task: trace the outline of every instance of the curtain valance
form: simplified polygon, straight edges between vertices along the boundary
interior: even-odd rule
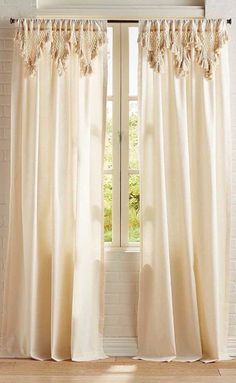
[[[18,20],[18,25],[16,30],[15,41],[25,62],[27,70],[30,74],[34,74],[37,70],[38,61],[44,49],[47,49],[50,54],[52,59],[56,64],[59,74],[62,74],[66,68],[67,59],[70,53],[78,54],[80,61],[80,71],[82,76],[92,72],[92,60],[97,57],[99,48],[107,42],[107,25],[106,21],[96,20],[63,20],[37,19],[33,20],[25,19]]]
[[[144,49],[151,68],[158,73],[163,72],[167,62],[165,58],[167,51],[171,51],[174,56],[174,60],[175,72],[177,76],[185,76],[189,71],[191,62],[194,61],[198,63],[204,71],[204,77],[211,79],[220,54],[220,48],[225,44],[228,39],[227,24],[227,20],[222,20],[190,19],[186,20],[182,20],[146,20],[140,22],[139,37],[139,44]]]

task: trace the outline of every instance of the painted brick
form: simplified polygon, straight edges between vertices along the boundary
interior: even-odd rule
[[[133,317],[125,315],[126,316],[122,316],[121,315],[119,324],[122,326],[126,326],[131,327],[136,326],[136,322],[135,317]]]
[[[6,128],[2,128],[2,127],[0,129],[0,140],[3,140],[1,139],[9,141],[10,139],[10,129]],[[0,121],[0,127],[1,125],[2,126],[1,123],[1,119]],[[9,121],[8,122],[9,124]]]
[[[138,279],[138,273],[136,272],[128,271],[124,271],[126,272],[119,273],[119,281],[123,282],[127,282],[136,283]]]
[[[137,262],[108,262],[106,266],[106,271],[124,271],[124,272],[128,271],[132,272],[137,271],[139,270],[139,266]]]
[[[136,335],[136,328],[133,326],[123,326],[117,325],[119,326],[107,326],[104,331],[104,335],[107,337],[135,337]],[[235,336],[236,334],[236,328],[235,330]]]
[[[105,329],[108,326],[117,326],[119,325],[120,317],[117,315],[109,315],[105,316]]]
[[[133,292],[133,294],[136,290],[136,286],[135,284],[127,283],[113,283],[107,284],[106,282],[106,293],[121,293]]]
[[[10,160],[10,154],[9,150],[5,149],[0,149],[0,162],[9,162]]]
[[[116,271],[113,272],[107,271],[105,276],[107,284],[109,282],[115,282],[119,281],[119,273]]]
[[[105,293],[105,298],[106,304],[118,304],[119,302],[119,296],[120,298],[119,294],[111,294],[107,293],[106,295]]]
[[[130,291],[125,294],[119,294],[119,303],[121,304],[125,303],[129,304],[133,304],[133,302],[136,306],[138,299],[138,295],[136,293],[136,288],[135,291],[132,292]]]
[[[110,304],[106,306],[105,310],[105,314],[108,315],[112,315],[116,314],[121,315],[127,315],[128,312],[132,316],[135,310],[135,307],[134,302],[132,305],[128,304]]]
[[[5,95],[9,96],[11,93],[11,88],[10,84],[4,84],[0,83],[0,95]]]
[[[236,314],[236,304],[230,304],[230,310],[229,308],[230,314]]]
[[[229,328],[229,336],[231,337],[235,337],[236,339],[236,326],[234,325],[230,325]]]
[[[236,327],[236,314],[230,314],[230,325],[233,326],[235,325]]]
[[[10,125],[10,117],[0,117],[0,125],[1,127],[5,127],[8,128]],[[10,131],[10,129],[8,129],[6,130]]]

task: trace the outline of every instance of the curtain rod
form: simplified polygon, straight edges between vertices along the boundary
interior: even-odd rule
[[[108,23],[137,23],[140,21],[138,20],[130,19],[132,20],[108,20]],[[10,18],[10,24],[12,24],[18,21],[20,19]],[[227,24],[232,24],[232,19],[230,18],[231,19],[227,19]]]
[[[140,21],[138,20],[130,19],[132,20],[108,20],[108,23],[113,23],[111,22],[118,23],[137,23]],[[227,24],[232,24],[232,19],[230,18],[231,19],[227,19]],[[167,19],[172,19],[171,17]]]

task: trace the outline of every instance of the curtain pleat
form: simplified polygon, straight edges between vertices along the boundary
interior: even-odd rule
[[[106,104],[107,61],[105,22],[87,21],[47,21],[20,21],[21,26],[16,35],[13,60],[10,216],[8,253],[5,272],[3,325],[2,330],[3,345],[2,356],[60,360],[71,359],[75,361],[105,358],[102,335],[104,302],[103,279],[103,164]],[[139,123],[141,202],[141,261],[138,314],[138,358],[161,361],[179,360],[184,361],[227,359],[228,303],[228,280],[230,237],[230,190],[231,180],[228,52],[225,43],[228,37],[222,21],[169,21],[140,23],[139,74]]]
[[[228,295],[229,242],[230,232],[230,131],[229,96],[229,82],[227,46],[222,47],[219,63],[211,80],[205,78],[201,67],[192,60],[188,75],[181,77],[176,76],[175,58],[171,50],[165,53],[165,72],[160,74],[151,67],[148,61],[145,49],[140,44],[139,55],[139,134],[141,190],[141,262],[138,311],[138,359],[168,361],[173,360],[186,361],[203,360],[208,361],[228,358],[227,347],[228,313],[227,309]]]
[[[93,58],[92,69],[89,74],[81,71],[81,58],[77,52],[71,51],[66,57],[66,67],[62,74],[58,69],[57,63],[46,46],[37,62],[37,71],[30,76],[26,73],[26,66],[16,41],[14,50],[12,88],[12,132],[11,165],[10,216],[9,245],[6,267],[5,294],[2,334],[4,340],[2,354],[11,357],[30,357],[41,360],[53,358],[55,360],[71,359],[76,361],[106,358],[103,349],[103,301],[101,297],[104,275],[103,262],[103,163],[106,105],[107,68],[107,51],[105,42],[99,48]],[[98,22],[95,27],[105,29],[106,22]]]

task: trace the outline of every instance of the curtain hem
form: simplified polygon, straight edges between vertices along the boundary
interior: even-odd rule
[[[188,362],[192,363],[193,362],[200,361],[205,364],[235,359],[236,357],[235,358],[230,356],[226,354],[227,355],[223,355],[219,358],[204,358],[204,360],[202,356],[185,356],[187,357],[179,356],[171,356],[155,357],[151,357],[139,355],[132,358],[135,360],[141,360],[153,362]]]
[[[151,357],[139,355],[139,356],[134,357],[133,359],[140,360],[158,362],[173,362],[171,361],[180,362],[193,362],[201,360],[201,356],[191,356],[187,357],[175,356]]]
[[[78,362],[82,362],[91,361],[108,359],[110,357],[104,354],[94,354],[90,356],[83,356],[76,358],[65,357],[65,358],[45,357],[30,356],[14,355],[15,356],[9,355],[0,355],[0,359],[29,359],[41,361],[48,361],[52,360],[57,362],[69,360],[69,361]]]

